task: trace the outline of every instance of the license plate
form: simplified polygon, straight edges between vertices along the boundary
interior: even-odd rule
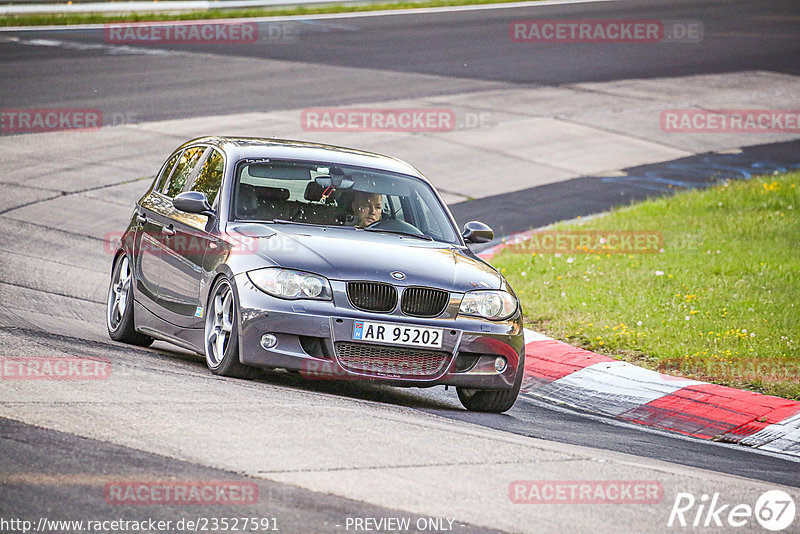
[[[431,348],[442,348],[443,329],[383,323],[379,323],[363,321],[355,321],[353,328],[353,340],[372,341],[382,343],[415,346]]]

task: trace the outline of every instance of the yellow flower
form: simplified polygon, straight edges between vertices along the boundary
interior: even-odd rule
[[[779,189],[779,185],[777,182],[773,181],[772,183],[767,184],[763,184],[763,189],[766,191],[778,191]]]

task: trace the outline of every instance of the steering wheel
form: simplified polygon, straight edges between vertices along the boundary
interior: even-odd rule
[[[407,222],[396,219],[381,219],[365,227],[365,229],[373,228],[394,231],[398,231],[420,236],[424,236],[424,233],[416,227]]]

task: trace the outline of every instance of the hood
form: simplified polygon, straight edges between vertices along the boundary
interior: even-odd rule
[[[292,225],[273,225],[248,223],[228,227],[228,235],[237,240],[247,240],[254,255],[263,261],[262,266],[273,265],[316,273],[333,280],[351,281],[356,280],[379,281],[401,286],[426,286],[461,292],[476,289],[500,289],[504,280],[497,271],[477,258],[468,250],[444,243],[393,234],[367,231],[347,227],[339,228]],[[405,275],[405,280],[397,280],[389,274],[398,271]],[[249,262],[248,269],[257,267]]]

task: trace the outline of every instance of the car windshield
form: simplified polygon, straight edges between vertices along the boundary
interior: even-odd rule
[[[259,162],[241,161],[237,167],[236,184],[233,199],[233,215],[236,220],[256,221],[364,228],[371,231],[410,235],[459,245],[458,236],[445,210],[429,185],[414,177],[372,169],[327,163],[305,162]]]

